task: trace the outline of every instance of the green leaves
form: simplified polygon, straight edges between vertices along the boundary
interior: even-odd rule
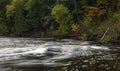
[[[5,24],[2,16],[2,12],[0,10],[0,33],[3,34],[7,32],[7,28]]]
[[[10,19],[8,20],[12,20],[13,21],[12,25],[13,24],[12,28],[14,25],[14,34],[19,35],[25,32],[25,30],[26,32],[28,28],[25,27],[29,25],[26,25],[26,23],[24,13],[25,13],[24,10],[24,6],[26,2],[26,0],[12,0],[10,4],[6,6],[6,11],[7,9],[6,14],[6,16]],[[12,18],[11,19],[11,17],[12,17]]]
[[[69,11],[68,8],[61,4],[56,6],[52,9],[51,14],[55,20],[55,21],[59,23],[60,25],[58,31],[59,29],[59,33],[66,34],[70,31],[70,25],[72,20],[72,16]]]
[[[51,14],[55,20],[59,23],[61,23],[61,19],[62,20],[69,15],[69,11],[68,8],[64,7],[64,5],[60,4],[62,5],[58,5],[56,6],[52,9]]]
[[[7,5],[6,8],[7,11],[6,12],[7,17],[13,16],[19,12],[21,12],[24,7],[25,1],[26,0],[12,0],[11,3],[12,4]]]

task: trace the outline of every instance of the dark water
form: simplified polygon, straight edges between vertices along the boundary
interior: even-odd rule
[[[32,38],[0,38],[0,71],[120,71],[120,47],[110,47],[104,46],[90,45],[90,43],[86,41],[81,41],[66,39],[54,41],[52,39]]]

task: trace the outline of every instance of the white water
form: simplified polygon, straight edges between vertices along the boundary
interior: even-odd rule
[[[26,38],[0,38],[0,68],[5,67],[15,66],[13,67],[22,66],[27,66],[25,67],[32,65],[32,66],[34,65],[38,65],[53,66],[57,66],[70,65],[69,61],[68,63],[63,63],[57,62],[57,61],[66,59],[78,57],[83,56],[88,56],[96,54],[99,55],[104,53],[101,52],[96,52],[98,53],[94,52],[96,53],[93,52],[97,50],[105,51],[109,51],[109,49],[108,47],[92,45],[90,46],[88,42],[87,41],[85,42],[73,40],[65,39],[61,41],[65,41],[64,42],[54,41],[50,41],[42,40],[38,38],[34,39]]]

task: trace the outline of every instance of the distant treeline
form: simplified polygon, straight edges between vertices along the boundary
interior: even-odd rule
[[[105,42],[103,41],[108,41],[116,39],[120,36],[120,0],[0,0],[0,35],[5,36],[12,36],[31,37],[45,37],[56,36],[65,37],[70,36],[75,37],[75,38],[84,40],[91,39],[99,40]]]

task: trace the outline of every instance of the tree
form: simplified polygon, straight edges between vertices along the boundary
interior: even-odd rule
[[[6,7],[5,9],[6,5],[11,1],[9,0],[0,0],[0,34],[2,35],[7,33],[8,32],[7,25],[7,21],[6,23],[7,20],[5,12],[6,12]]]
[[[27,31],[28,30],[27,26],[28,26],[26,22],[25,21],[25,17],[24,12],[25,14],[24,10],[24,6],[26,2],[26,0],[12,0],[11,3],[12,4],[7,5],[6,8],[7,9],[6,14],[9,19],[9,20],[13,20],[13,23],[12,28],[14,25],[14,33],[17,35],[21,35]],[[11,24],[12,24],[12,23],[11,22]]]
[[[0,10],[0,34],[5,34],[7,32],[7,28],[5,24],[4,20],[2,16],[2,12]]]
[[[72,20],[72,16],[69,11],[68,8],[61,4],[59,5],[57,5],[52,9],[51,14],[55,20],[55,21],[59,23],[59,25],[60,25],[58,29],[59,33],[65,35],[66,33],[67,35],[69,31],[70,33],[70,25]]]

